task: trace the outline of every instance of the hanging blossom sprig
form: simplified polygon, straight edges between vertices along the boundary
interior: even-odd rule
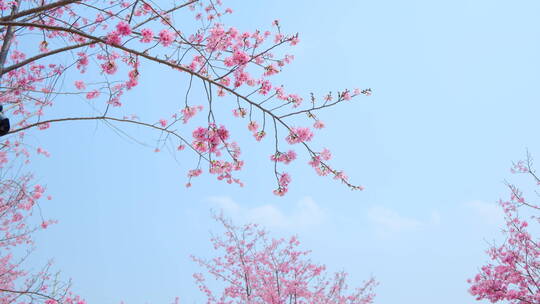
[[[240,145],[235,140],[223,118],[230,113],[215,110],[214,102],[227,103],[234,116],[248,120],[247,128],[257,142],[265,140],[269,133],[274,133],[275,149],[272,153],[277,184],[276,195],[285,194],[292,179],[289,174],[281,171],[277,164],[288,164],[297,157],[282,158],[283,152],[290,156],[299,151],[279,147],[283,141],[292,146],[298,146],[309,155],[310,163],[319,175],[330,175],[352,189],[363,189],[349,182],[345,173],[330,166],[328,152],[319,151],[311,146],[315,131],[327,126],[320,118],[326,108],[345,103],[358,96],[372,94],[370,89],[345,90],[316,99],[313,94],[307,104],[299,94],[287,92],[284,86],[273,83],[272,76],[281,73],[295,58],[282,50],[300,43],[299,34],[285,34],[278,19],[272,22],[271,29],[242,31],[224,22],[233,11],[224,7],[222,1],[201,0],[179,1],[166,10],[147,0],[126,1],[122,0],[104,1],[72,0],[42,1],[17,0],[0,4],[0,31],[3,41],[0,51],[0,102],[15,125],[3,144],[8,142],[24,148],[22,153],[30,154],[31,150],[26,150],[25,134],[31,129],[47,130],[53,123],[98,120],[120,133],[118,125],[125,124],[147,127],[159,133],[154,151],[160,151],[169,144],[180,151],[186,148],[194,153],[197,165],[188,170],[188,187],[193,179],[206,171],[223,181],[243,185],[243,181],[234,175],[243,168]],[[120,113],[126,100],[125,93],[139,86],[146,68],[150,63],[177,71],[179,88],[185,87],[185,96],[179,99],[171,98],[172,102],[178,102],[178,112],[168,117],[148,118]],[[49,108],[62,106],[63,100],[75,98],[85,101],[96,114],[91,116],[77,115],[66,117],[51,117]],[[185,20],[191,14],[193,26],[181,28],[174,20]],[[192,119],[199,115],[207,118],[205,123],[190,127]],[[193,89],[200,88],[195,103]],[[207,97],[203,104],[200,100],[201,95]]]

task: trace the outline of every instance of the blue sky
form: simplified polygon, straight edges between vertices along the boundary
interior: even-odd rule
[[[249,183],[243,188],[227,185],[205,175],[197,180],[191,189],[184,189],[185,171],[193,166],[193,157],[186,153],[175,162],[167,153],[152,153],[153,147],[145,148],[118,136],[103,124],[87,123],[54,126],[46,132],[34,131],[34,139],[53,153],[50,159],[39,159],[31,165],[55,199],[43,205],[44,214],[61,222],[40,235],[34,265],[52,256],[64,276],[73,278],[74,289],[93,303],[168,303],[177,295],[186,303],[203,303],[190,275],[199,269],[189,260],[189,254],[211,256],[208,235],[221,231],[210,219],[210,209],[222,210],[239,223],[249,221],[264,224],[278,236],[296,234],[313,253],[313,260],[327,264],[331,270],[348,270],[352,286],[373,274],[380,282],[376,303],[452,304],[473,302],[465,282],[486,259],[484,252],[488,242],[500,237],[501,215],[494,203],[506,195],[504,179],[514,179],[508,171],[512,161],[522,158],[527,148],[540,159],[537,127],[540,38],[539,3],[535,1],[363,1],[230,1],[235,13],[224,22],[245,29],[268,26],[277,17],[287,32],[300,32],[301,43],[292,51],[297,58],[279,78],[289,89],[306,95],[311,91],[319,93],[351,87],[372,87],[375,95],[328,111],[321,117],[329,126],[316,136],[316,145],[332,148],[335,166],[345,168],[351,179],[367,186],[365,192],[352,192],[332,180],[316,176],[302,158],[288,170],[294,175],[289,194],[281,199],[272,194],[274,180],[267,146],[254,144],[244,126],[234,129],[243,141],[246,167],[241,176]],[[141,86],[125,97],[126,111],[154,121],[178,109],[185,79],[158,67],[143,66]],[[152,145],[154,136],[143,129],[124,129]],[[61,100],[65,112],[87,106],[80,100]]]

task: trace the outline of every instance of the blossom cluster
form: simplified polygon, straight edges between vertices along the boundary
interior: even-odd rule
[[[206,260],[196,257],[192,257],[210,276],[224,284],[222,292],[218,293],[208,285],[206,276],[201,273],[197,273],[193,276],[200,290],[204,293],[208,303],[287,303],[290,298],[296,299],[297,303],[311,303],[316,304],[329,303],[352,304],[372,304],[375,294],[373,288],[378,284],[372,277],[356,290],[349,290],[346,283],[347,273],[343,272],[328,274],[325,266],[311,262],[309,257],[310,251],[300,249],[300,240],[294,236],[287,239],[282,238],[278,239],[270,238],[268,232],[253,224],[249,224],[239,227],[234,225],[222,216],[215,217],[225,227],[225,232],[222,236],[214,237],[211,240],[214,249],[219,252],[218,256],[210,260]]]
[[[513,185],[509,185],[510,195],[509,200],[500,200],[499,204],[505,215],[505,227],[503,231],[506,240],[503,244],[491,246],[487,251],[490,262],[482,266],[476,275],[467,281],[470,285],[469,292],[479,300],[486,299],[493,303],[508,303],[513,304],[540,303],[540,291],[537,286],[540,279],[540,238],[533,236],[532,231],[536,228],[531,228],[530,224],[539,225],[539,218],[536,214],[540,210],[540,206],[526,199],[522,191]],[[512,172],[529,174],[538,185],[539,181],[532,168],[530,159],[513,164]],[[530,221],[525,215],[530,214]]]

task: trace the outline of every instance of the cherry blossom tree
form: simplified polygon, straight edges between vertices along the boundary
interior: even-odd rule
[[[52,263],[48,263],[41,269],[34,271],[29,271],[24,265],[28,256],[33,249],[33,240],[32,236],[36,231],[45,229],[55,221],[44,220],[39,213],[39,201],[43,199],[45,190],[43,186],[32,183],[31,175],[9,176],[4,171],[0,171],[0,286],[0,304],[19,303],[23,304],[34,303],[54,304],[61,303],[80,304],[84,303],[80,297],[70,292],[70,281],[62,281],[58,275],[52,271]]]
[[[530,197],[538,196],[538,192],[533,189],[526,194],[516,185],[508,184],[510,195],[509,200],[500,200],[499,204],[505,212],[505,227],[503,231],[506,240],[503,244],[491,246],[487,252],[491,262],[484,265],[473,279],[469,279],[470,287],[469,292],[479,300],[488,300],[493,303],[527,304],[540,303],[540,239],[537,234],[538,230],[540,205]],[[512,169],[513,173],[528,174],[536,185],[540,185],[540,179],[535,173],[530,155],[528,153],[526,160],[515,163]]]
[[[239,303],[282,304],[291,303],[320,304],[324,303],[333,304],[365,304],[372,303],[375,295],[373,290],[377,283],[372,277],[366,281],[358,288],[349,292],[347,282],[347,273],[342,271],[332,275],[327,273],[324,265],[315,264],[309,258],[310,251],[301,250],[299,240],[294,236],[288,239],[278,239],[270,238],[267,231],[254,224],[249,224],[242,226],[236,226],[222,216],[214,217],[224,226],[225,232],[223,236],[213,237],[211,241],[215,249],[219,251],[219,255],[209,260],[193,257],[193,260],[201,266],[207,274],[199,273],[193,275],[200,289],[205,295],[208,303]],[[207,285],[207,275],[224,284],[222,288],[217,291]]]
[[[310,164],[320,176],[330,175],[352,189],[363,189],[349,182],[344,172],[328,165],[332,153],[327,149],[315,149],[311,145],[315,130],[325,127],[318,114],[329,107],[348,102],[357,95],[371,95],[371,89],[346,89],[319,97],[313,94],[306,97],[288,92],[285,87],[272,81],[272,76],[281,72],[294,58],[285,49],[300,42],[298,34],[284,34],[280,21],[275,20],[269,29],[241,30],[225,24],[233,10],[224,7],[221,0],[197,0],[181,1],[166,8],[151,0],[40,0],[0,0],[0,34],[3,38],[0,53],[0,102],[14,127],[0,144],[0,162],[7,162],[9,148],[29,156],[35,153],[48,155],[45,149],[34,150],[25,140],[27,132],[46,129],[57,123],[82,121],[100,121],[114,128],[124,125],[134,125],[156,130],[155,152],[171,146],[175,151],[190,150],[195,157],[191,169],[187,170],[187,186],[191,186],[191,180],[205,171],[228,183],[244,184],[235,174],[244,167],[240,149],[223,117],[230,115],[243,120],[254,141],[273,140],[273,150],[268,153],[273,164],[277,185],[274,193],[281,196],[287,192],[292,177],[283,168],[297,157],[296,146],[307,154]],[[140,77],[151,64],[178,72],[178,86],[171,90],[171,102],[179,103],[176,113],[163,113],[161,118],[140,117],[137,113],[122,113],[126,92],[145,84],[139,84]],[[88,112],[88,107],[81,107],[81,112],[65,117],[55,117],[50,107],[62,107],[62,100],[84,100],[95,115],[80,115]],[[188,126],[195,115],[205,117],[203,125]],[[217,110],[217,101],[228,106],[229,111]]]

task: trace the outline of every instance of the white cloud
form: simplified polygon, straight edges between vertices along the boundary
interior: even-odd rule
[[[504,213],[502,209],[497,204],[485,202],[485,201],[476,200],[474,201],[469,201],[464,204],[465,208],[474,213],[475,216],[479,217],[486,222],[490,224],[498,224],[503,223],[504,219]]]
[[[418,229],[422,224],[421,222],[415,219],[404,217],[400,215],[395,211],[391,209],[383,207],[376,206],[369,209],[368,214],[369,219],[375,224],[379,226],[383,227],[389,230],[397,231]]]
[[[440,215],[437,211],[433,211],[429,219],[430,220],[422,221],[417,219],[404,216],[401,215],[396,211],[386,207],[374,206],[367,211],[368,220],[375,226],[376,233],[380,236],[386,237],[405,232],[417,231],[429,226],[439,225],[441,220]]]
[[[440,212],[434,211],[431,213],[430,222],[431,224],[435,225],[439,225],[441,222],[441,217],[439,213]]]
[[[209,202],[216,207],[222,210],[227,216],[231,217],[236,221],[250,222],[260,224],[270,228],[295,229],[300,228],[304,228],[317,225],[323,222],[325,216],[323,211],[312,198],[307,197],[297,202],[292,210],[287,212],[273,204],[269,204],[253,207],[248,207],[242,206],[228,197],[223,197],[215,196],[207,198]]]

